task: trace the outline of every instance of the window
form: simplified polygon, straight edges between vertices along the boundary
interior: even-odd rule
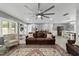
[[[9,21],[5,20],[3,20],[2,23],[2,35],[9,34],[17,33],[16,32],[16,23],[14,22]]]
[[[9,22],[5,20],[3,20],[2,23],[2,34],[5,35],[3,34],[8,34],[9,30],[8,32],[9,28]]]
[[[12,22],[10,22],[9,27],[10,25],[9,31],[10,29],[9,33],[16,33],[16,23]]]

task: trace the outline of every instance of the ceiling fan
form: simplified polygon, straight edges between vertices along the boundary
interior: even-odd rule
[[[51,18],[47,15],[54,15],[56,13],[45,13],[55,7],[54,5],[43,11],[40,10],[40,3],[38,3],[38,12],[36,13],[37,12],[33,10],[27,6],[23,6],[26,8],[27,8],[32,11],[35,12],[36,19],[39,18],[43,19],[43,17],[47,18]]]

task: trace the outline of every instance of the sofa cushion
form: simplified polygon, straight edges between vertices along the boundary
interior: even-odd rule
[[[9,35],[4,35],[4,39],[7,40],[11,40]]]
[[[13,40],[8,41],[10,42],[10,43],[18,41],[15,39]]]
[[[8,35],[4,35],[4,39],[9,40],[13,40],[17,38],[17,35],[15,34],[6,34]]]
[[[16,39],[17,35],[16,37],[16,34],[11,34],[9,35],[11,40],[12,38],[13,40]]]

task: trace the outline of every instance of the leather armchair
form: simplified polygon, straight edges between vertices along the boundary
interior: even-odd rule
[[[74,56],[79,56],[79,46],[78,45],[74,45],[72,44],[66,43],[66,46],[67,52]]]

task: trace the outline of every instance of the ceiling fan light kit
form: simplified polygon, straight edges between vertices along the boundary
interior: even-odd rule
[[[41,15],[36,16],[39,18],[41,18]]]

